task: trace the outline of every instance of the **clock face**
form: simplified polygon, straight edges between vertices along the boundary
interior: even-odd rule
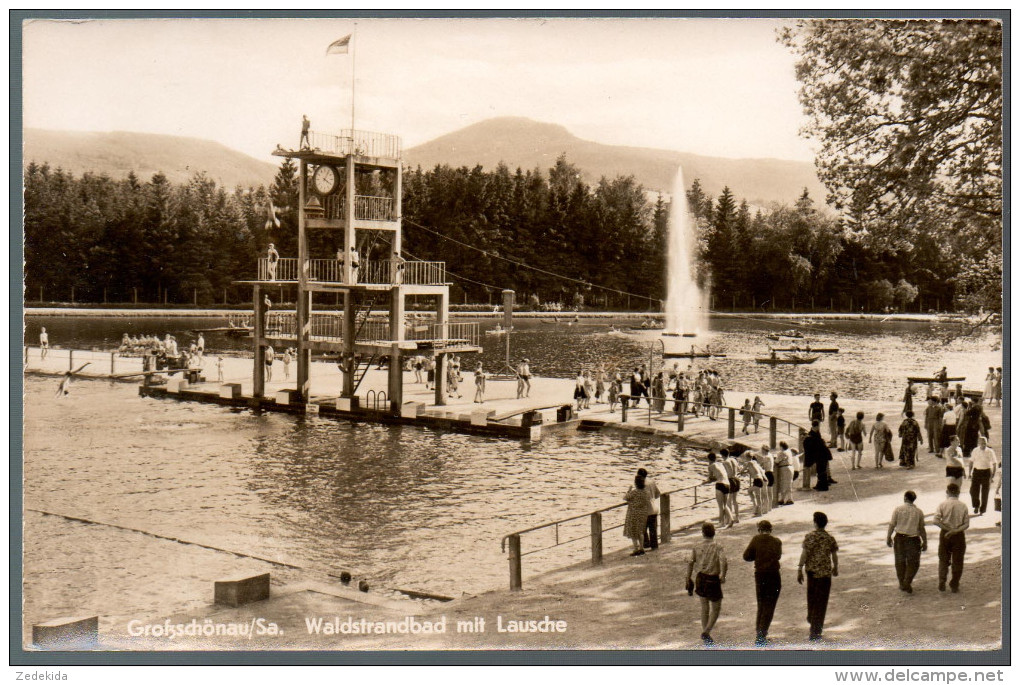
[[[324,165],[316,168],[312,180],[312,186],[314,191],[318,194],[324,196],[332,194],[337,188],[339,180],[339,176],[336,170],[330,166]]]

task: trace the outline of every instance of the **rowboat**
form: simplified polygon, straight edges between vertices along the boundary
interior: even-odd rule
[[[944,379],[924,377],[908,377],[907,380],[914,383],[923,383],[925,384],[930,383],[953,382],[958,382],[965,381],[966,377],[948,377]]]
[[[769,364],[773,365],[784,364],[791,364],[795,365],[806,364],[811,364],[819,359],[820,355],[805,356],[797,355],[790,355],[783,357],[776,357],[756,358],[756,362],[762,364]]]
[[[724,358],[728,355],[720,353],[698,352],[694,353],[688,352],[668,352],[663,354],[663,358],[687,358],[691,359],[696,358]]]
[[[776,334],[770,334],[765,337],[770,340],[778,341],[782,339],[803,339],[803,334],[795,331],[788,331],[788,332]]]
[[[773,350],[779,352],[800,353],[811,354],[815,353],[820,354],[834,354],[839,352],[839,348],[827,348],[805,347],[798,347],[778,348],[778,347]]]

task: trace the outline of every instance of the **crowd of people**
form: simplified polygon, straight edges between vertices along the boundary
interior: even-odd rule
[[[851,451],[851,469],[860,469],[865,439],[874,446],[876,470],[895,458],[892,448],[893,432],[880,412],[869,429],[864,411],[847,423],[837,393],[832,393],[827,407],[817,393],[807,411],[811,426],[800,450],[780,441],[777,450],[763,444],[760,449],[724,448],[708,452],[707,483],[714,485],[718,519],[702,524],[702,538],[688,554],[686,585],[688,594],[701,598],[701,638],[707,646],[713,643],[712,631],[719,617],[728,568],[725,551],[716,539],[716,531],[729,529],[741,521],[738,494],[743,487],[749,494],[753,517],[758,517],[757,534],[749,541],[742,559],[754,563],[754,581],[758,607],[755,622],[755,643],[762,647],[768,644],[768,633],[781,593],[780,562],[783,544],[773,533],[773,524],[763,517],[775,507],[793,504],[793,483],[800,479],[802,489],[808,489],[814,475],[816,490],[826,490],[836,483],[829,469],[833,451]],[[927,443],[929,456],[946,460],[946,497],[927,524],[913,490],[904,491],[903,503],[894,510],[888,526],[886,544],[893,549],[896,575],[900,590],[911,595],[928,543],[926,526],[938,529],[937,591],[960,592],[970,517],[985,515],[991,497],[995,497],[995,510],[1001,510],[1003,463],[989,447],[990,422],[983,410],[984,404],[1001,399],[1001,386],[997,391],[993,368],[983,398],[970,399],[961,392],[949,393],[947,384],[928,388],[923,430],[913,415],[912,402],[906,400],[897,432],[900,439],[899,466],[906,470],[916,467],[918,449]],[[814,529],[804,536],[798,566],[797,583],[806,583],[808,639],[821,638],[833,579],[838,576],[838,544],[826,530],[828,516],[820,511],[813,514]],[[633,557],[654,546],[659,490],[642,468],[625,497],[628,509],[623,533],[633,544]],[[745,431],[763,404],[744,402]],[[959,500],[965,478],[970,480],[970,506]],[[912,399],[916,390],[912,385],[904,397]],[[821,434],[826,424],[830,433],[827,441]]]

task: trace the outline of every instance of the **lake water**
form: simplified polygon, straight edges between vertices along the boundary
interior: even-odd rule
[[[697,457],[659,440],[585,433],[551,436],[534,445],[405,427],[386,427],[139,398],[135,385],[81,380],[70,397],[53,402],[54,379],[28,376],[25,382],[25,507],[132,528],[243,554],[288,562],[319,574],[349,571],[379,587],[401,587],[452,595],[507,586],[507,562],[499,541],[511,531],[618,503],[638,466],[649,468],[664,491],[703,480]],[[152,616],[208,601],[214,579],[266,565],[229,554],[131,532],[27,512],[25,522],[25,622],[93,611],[105,617]],[[843,352],[802,368],[772,368],[755,364],[752,357],[766,349],[765,334],[786,326],[749,320],[714,320],[710,344],[729,356],[711,362],[731,389],[795,394],[836,389],[846,398],[891,399],[901,396],[904,376],[929,374],[945,363],[952,374],[968,375],[967,387],[981,388],[986,367],[1003,363],[991,337],[940,342],[949,329],[920,323],[826,322],[811,344],[840,347]],[[521,321],[512,339],[514,358],[528,356],[536,373],[567,374],[596,360],[624,366],[646,361],[657,334],[620,335],[589,326],[557,326]],[[186,329],[222,325],[219,319],[30,318],[25,340],[37,342],[39,325],[47,327],[52,345],[83,348],[116,346],[123,332],[165,334],[188,340]],[[587,556],[582,542],[525,558],[525,575]],[[492,336],[482,357],[490,371],[501,366],[503,339]],[[208,335],[206,348],[239,352],[248,342]],[[587,536],[587,520],[561,530],[561,539]],[[526,539],[525,551],[552,543],[552,532]],[[626,544],[619,531],[607,532],[607,549]],[[282,577],[308,575],[266,566]]]

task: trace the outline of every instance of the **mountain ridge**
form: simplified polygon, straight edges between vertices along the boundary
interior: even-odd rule
[[[199,172],[203,172],[227,189],[271,184],[277,169],[273,164],[256,159],[216,141],[183,136],[125,131],[87,132],[26,128],[24,132],[24,163],[48,164],[53,168],[60,168],[77,176],[87,172],[108,175],[112,178],[124,178],[132,171],[141,181],[148,181],[155,173],[163,173],[171,182],[185,183]]]
[[[678,166],[683,168],[686,186],[698,177],[707,195],[716,196],[727,185],[736,197],[761,205],[771,202],[794,203],[806,187],[810,195],[821,205],[826,192],[811,163],[771,158],[724,158],[656,148],[610,145],[585,140],[573,135],[562,125],[535,121],[521,117],[498,117],[473,124],[404,151],[405,164],[427,168],[440,164],[472,167],[478,164],[491,169],[502,161],[512,168],[550,168],[560,154],[566,154],[567,161],[581,168],[585,182],[595,183],[603,176],[631,175],[648,190],[670,193]]]

